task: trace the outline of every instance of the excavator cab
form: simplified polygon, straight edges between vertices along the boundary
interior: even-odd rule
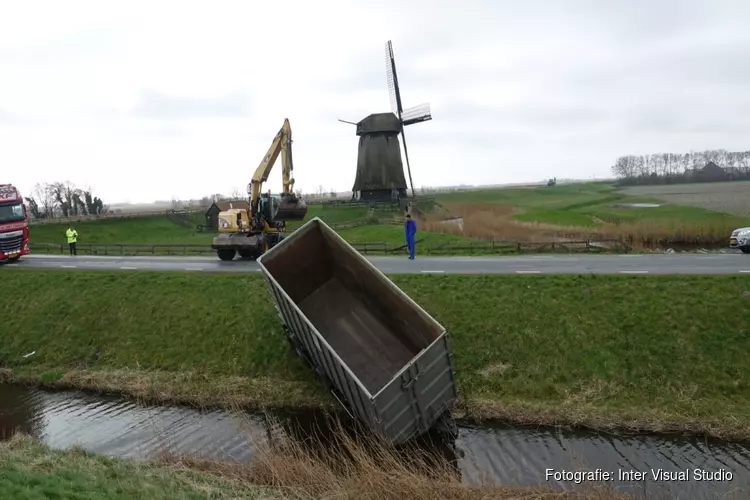
[[[303,220],[307,214],[307,203],[303,200],[292,196],[278,195],[271,195],[270,193],[260,197],[259,202],[258,209],[264,220],[270,223],[278,222],[297,221]]]

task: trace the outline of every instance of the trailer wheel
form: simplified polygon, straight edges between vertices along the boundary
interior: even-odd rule
[[[446,436],[450,439],[454,441],[458,438],[459,431],[457,423],[453,417],[450,411],[446,411],[438,419],[433,427],[435,431]]]
[[[255,257],[254,252],[250,250],[244,249],[240,249],[242,250],[238,250],[238,252],[239,256],[243,259],[254,259]]]
[[[236,252],[234,249],[221,249],[216,251],[219,258],[223,261],[230,261],[234,259]]]
[[[306,354],[304,350],[295,339],[289,328],[285,325],[283,327],[286,339],[297,356],[301,357],[304,360],[309,363]]]

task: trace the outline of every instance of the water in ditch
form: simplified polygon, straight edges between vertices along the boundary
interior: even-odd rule
[[[560,489],[576,488],[574,481],[556,479],[547,472],[594,470],[613,473],[613,479],[607,483],[620,491],[648,496],[663,494],[683,498],[732,498],[735,493],[747,494],[750,484],[750,445],[693,439],[647,436],[618,436],[556,430],[499,426],[481,426],[461,425],[458,438],[453,446],[441,446],[441,455],[454,463],[466,483],[487,481],[497,484],[524,486],[548,485]],[[120,398],[99,396],[76,392],[48,392],[8,385],[0,385],[0,436],[9,436],[17,430],[37,437],[50,446],[62,449],[77,445],[89,451],[124,458],[147,458],[165,450],[177,454],[188,454],[223,460],[251,461],[257,443],[263,443],[269,436],[267,415],[258,414],[239,415],[219,410],[205,411],[184,407],[144,406]],[[323,416],[307,413],[272,413],[286,429],[307,429],[326,425]],[[700,481],[692,479],[685,481],[654,480],[651,473],[660,469],[669,472],[701,470],[721,476],[717,479]],[[647,472],[645,479],[631,481],[617,479],[620,471]]]

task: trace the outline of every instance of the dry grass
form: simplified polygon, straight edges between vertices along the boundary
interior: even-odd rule
[[[443,223],[444,215],[427,215],[422,223],[424,230],[491,240],[505,240],[521,242],[552,242],[575,241],[600,238],[605,239],[620,239],[636,249],[645,249],[674,244],[699,245],[725,245],[729,234],[737,227],[735,221],[676,221],[646,218],[623,222],[608,222],[598,218],[592,219],[593,225],[586,227],[514,220],[514,215],[523,213],[523,208],[489,203],[464,204],[443,204],[449,215],[463,218],[463,225]],[[750,208],[750,195],[741,203]]]
[[[455,224],[447,224],[442,222],[444,216],[426,215],[424,220],[421,224],[424,230],[491,240],[496,239],[524,242],[542,242],[560,241],[574,239],[586,239],[591,232],[585,229],[576,227],[564,227],[550,224],[515,221],[512,216],[520,212],[520,209],[511,206],[488,203],[469,204],[465,203],[443,205],[449,215],[463,218],[462,227]]]
[[[734,222],[690,223],[678,223],[668,224],[661,220],[640,220],[636,222],[616,224],[604,223],[592,233],[600,237],[621,239],[636,249],[648,249],[669,246],[670,244],[703,246],[727,246],[729,234],[737,227]]]
[[[21,434],[15,434],[9,441],[0,441],[0,498],[9,500],[24,499],[32,500],[41,499],[120,500],[129,499],[152,500],[175,499],[188,500],[217,499],[280,500],[286,497],[277,492],[251,485],[244,485],[218,476],[198,472],[183,466],[166,466],[144,461],[117,460],[89,453],[79,448],[62,451],[52,450],[37,440]]]
[[[457,468],[446,460],[416,446],[398,449],[371,436],[347,431],[339,424],[333,435],[311,437],[305,442],[292,438],[277,425],[272,425],[274,438],[257,446],[257,450],[250,464],[211,461],[186,457],[161,456],[161,462],[171,465],[177,464],[214,475],[238,484],[249,485],[283,492],[286,498],[303,499],[379,500],[435,500],[536,499],[540,500],[565,499],[624,499],[629,497],[604,488],[583,488],[575,492],[559,492],[546,487],[526,488],[501,487],[488,484],[474,486],[461,483],[461,475]]]
[[[64,390],[70,389],[122,396],[150,403],[183,405],[205,407],[233,408],[237,407],[253,409],[268,407],[279,409],[319,409],[328,410],[336,407],[332,399],[315,381],[297,381],[275,378],[211,375],[193,372],[176,372],[123,369],[86,370],[76,369],[60,372],[0,369],[0,383],[13,383],[51,389]]]
[[[519,488],[463,485],[458,471],[445,461],[415,450],[399,451],[368,437],[342,434],[334,443],[313,442],[306,445],[282,435],[265,445],[259,446],[252,463],[225,462],[170,455],[167,451],[153,461],[136,461],[107,458],[76,448],[66,451],[52,450],[35,439],[18,433],[8,441],[0,442],[0,495],[4,498],[84,498],[110,499],[135,498],[151,499],[170,498],[197,499],[201,498],[275,500],[485,500],[493,499],[536,500],[596,500],[633,498],[603,487],[582,487],[572,492],[560,492],[545,487]]]
[[[719,212],[728,213],[743,216],[750,216],[750,182],[740,181],[733,182],[700,183],[648,186],[634,186],[623,190],[626,194],[638,196],[652,196],[670,203],[697,207]]]

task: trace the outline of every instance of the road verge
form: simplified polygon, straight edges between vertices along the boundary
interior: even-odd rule
[[[392,276],[393,280],[450,330],[459,394],[459,416],[529,424],[576,425],[611,431],[693,432],[728,439],[750,439],[750,387],[746,373],[746,354],[750,349],[750,284],[741,276]],[[0,345],[0,377],[8,381],[60,388],[82,388],[122,394],[154,401],[216,406],[335,408],[303,363],[291,353],[260,276],[208,274],[5,269],[3,285],[13,291],[0,314],[0,322],[10,334]]]

